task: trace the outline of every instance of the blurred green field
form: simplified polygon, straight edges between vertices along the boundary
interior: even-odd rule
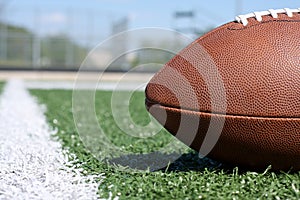
[[[5,84],[5,82],[1,82],[0,80],[0,91],[1,93]]]
[[[75,127],[72,110],[72,91],[60,90],[31,90],[31,93],[38,98],[39,102],[47,107],[46,115],[51,126],[59,131],[56,135],[61,141],[64,147],[77,156],[79,167],[84,169],[83,173],[88,174],[94,174],[105,173],[106,178],[102,180],[99,189],[99,195],[103,198],[108,198],[110,193],[114,196],[120,196],[120,199],[299,199],[300,179],[300,173],[275,173],[268,170],[264,172],[255,172],[226,166],[206,158],[200,159],[194,151],[186,149],[181,153],[183,153],[175,162],[164,168],[155,171],[147,170],[134,170],[127,167],[111,164],[104,161],[100,161],[87,151],[80,139]],[[111,111],[111,97],[112,93],[107,91],[98,91],[96,94],[96,113],[99,123],[113,144],[124,148],[137,158],[142,158],[139,156],[158,150],[174,139],[166,131],[162,130],[156,135],[146,140],[144,139],[131,137],[124,135],[120,129],[115,125]],[[149,118],[144,107],[144,96],[143,92],[136,92],[131,99],[130,112],[133,119],[136,123],[145,124],[149,122]],[[167,155],[173,154],[171,148],[166,154]],[[99,146],[99,151],[106,151]]]

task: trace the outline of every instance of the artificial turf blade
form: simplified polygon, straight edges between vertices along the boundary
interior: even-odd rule
[[[259,173],[251,171],[242,171],[238,168],[223,167],[224,165],[206,158],[200,159],[194,151],[186,149],[177,160],[161,169],[153,171],[145,170],[135,170],[131,169],[128,163],[118,165],[110,164],[104,161],[100,161],[87,151],[80,139],[74,124],[72,106],[72,91],[58,90],[33,90],[30,92],[39,99],[40,103],[46,105],[47,108],[46,115],[51,126],[58,130],[57,136],[61,141],[64,148],[68,148],[70,152],[75,154],[87,174],[105,173],[106,178],[104,179],[99,188],[99,195],[107,199],[110,195],[118,196],[122,199],[231,199],[298,199],[300,186],[300,174],[275,173],[268,171]],[[173,139],[166,131],[162,130],[155,138],[143,139],[129,137],[123,134],[114,123],[110,110],[111,92],[105,91],[97,91],[96,96],[96,103],[97,117],[101,125],[110,139],[116,146],[120,146],[131,152],[126,159],[130,160],[141,159],[146,155],[152,152],[158,152],[161,147],[165,145]],[[142,92],[137,92],[133,97],[130,107],[133,119],[142,124],[150,120],[144,109],[144,96]],[[161,155],[170,155],[175,152],[168,151]]]

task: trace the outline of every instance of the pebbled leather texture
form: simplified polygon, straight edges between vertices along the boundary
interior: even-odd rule
[[[292,19],[283,14],[280,14],[278,20],[268,16],[263,17],[264,22],[258,22],[254,19],[249,19],[249,24],[245,27],[241,24],[234,22],[229,23],[218,28],[198,39],[168,62],[166,65],[174,69],[187,79],[197,96],[198,100],[197,104],[187,97],[182,106],[177,104],[176,95],[183,93],[190,93],[179,86],[182,78],[173,76],[169,77],[164,68],[152,78],[146,90],[147,99],[172,107],[184,107],[188,109],[197,110],[205,112],[211,112],[210,97],[207,86],[199,72],[205,73],[206,68],[205,63],[201,63],[201,60],[205,59],[201,53],[198,57],[197,52],[193,52],[193,46],[198,45],[202,46],[214,62],[222,78],[226,90],[227,110],[227,114],[236,115],[270,117],[300,117],[300,80],[299,76],[300,72],[300,14],[295,14]],[[166,81],[168,85],[174,85],[176,90],[173,95],[162,85],[153,84],[151,83]],[[188,59],[182,57],[181,54],[190,55]],[[191,64],[193,62],[199,62],[196,67]]]
[[[211,120],[213,119],[220,123],[225,118],[225,123],[220,138],[212,150],[208,155],[211,158],[227,163],[241,166],[257,170],[263,170],[272,164],[272,170],[300,170],[300,144],[299,135],[300,119],[288,118],[284,119],[272,118],[244,117],[236,116],[212,114],[167,107],[155,104],[151,108],[150,112],[160,123],[165,122],[157,114],[161,114],[163,109],[167,114],[167,120],[164,126],[173,135],[192,148],[198,151],[202,144]],[[184,130],[189,129],[194,125],[190,123],[196,121],[200,119],[196,133],[192,131],[179,131],[179,129]],[[192,138],[192,142],[188,141]]]
[[[235,22],[231,22],[211,31],[198,39],[184,49],[166,64],[152,79],[146,87],[146,96],[148,110],[152,105],[157,109],[167,110],[168,117],[164,126],[175,136],[179,118],[183,115],[201,118],[197,136],[190,146],[198,151],[205,136],[206,127],[211,117],[226,116],[224,128],[217,144],[209,155],[214,158],[231,163],[254,167],[264,167],[271,163],[275,169],[288,169],[290,166],[300,170],[300,14],[294,13],[293,17],[289,17],[285,14],[279,14],[277,19],[267,16],[263,16],[263,21],[259,22],[253,18],[249,18],[247,27]],[[215,83],[207,83],[207,77],[213,78],[219,74],[225,89],[226,102],[221,99],[215,102],[212,110],[212,95],[218,96],[220,92],[216,86],[210,86]],[[212,63],[216,66],[217,72],[210,71]],[[154,112],[150,113],[158,119]],[[224,113],[224,103],[226,104],[226,109]]]

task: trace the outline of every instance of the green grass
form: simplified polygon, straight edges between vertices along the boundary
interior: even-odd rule
[[[1,93],[5,84],[5,82],[1,82],[0,80],[0,93]]]
[[[199,159],[196,153],[188,149],[182,149],[183,154],[173,163],[168,166],[158,170],[153,171],[149,170],[136,170],[124,166],[129,163],[116,162],[120,165],[108,164],[117,158],[111,158],[105,148],[100,145],[102,141],[96,139],[95,147],[99,154],[97,159],[85,148],[79,137],[74,124],[72,106],[72,91],[54,90],[33,90],[32,92],[39,100],[43,104],[47,105],[47,110],[46,115],[52,127],[58,130],[57,135],[62,142],[63,146],[73,153],[77,155],[79,162],[87,174],[94,174],[105,173],[106,177],[100,185],[99,190],[99,195],[104,198],[108,198],[110,192],[115,196],[120,196],[121,199],[299,199],[300,179],[300,173],[276,173],[268,171],[262,172],[247,171],[242,169],[229,167],[208,159]],[[152,152],[156,152],[174,139],[167,132],[163,130],[154,136],[146,139],[132,137],[123,133],[114,122],[110,108],[111,96],[111,92],[98,91],[96,95],[96,114],[100,125],[109,139],[114,145],[127,150],[130,154],[119,157],[130,161],[140,160],[147,165],[160,160],[147,160]],[[143,93],[135,93],[131,99],[130,109],[132,118],[135,122],[143,125],[147,124],[150,120],[144,107],[144,97]],[[156,155],[159,158],[173,155],[172,149],[166,149],[166,151]],[[140,129],[141,132],[147,132],[147,130]],[[124,124],[129,123],[124,118]],[[107,156],[108,159],[103,159]]]

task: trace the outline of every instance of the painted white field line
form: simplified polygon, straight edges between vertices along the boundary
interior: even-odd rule
[[[40,106],[36,102],[25,89],[22,81],[9,81],[4,89],[3,93],[0,100],[0,199],[97,199],[97,194],[99,182],[96,183],[95,178],[104,178],[102,174],[95,176],[81,176],[81,169],[75,169],[75,167],[67,167],[72,165],[63,154],[60,143],[49,139],[54,132],[50,130]]]

